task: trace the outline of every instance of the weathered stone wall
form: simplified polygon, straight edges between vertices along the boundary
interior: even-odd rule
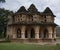
[[[47,22],[51,22],[54,23],[54,17],[50,16],[46,16],[46,18]]]
[[[60,36],[60,26],[57,26],[56,28],[56,32],[57,36]]]
[[[9,14],[8,19],[9,19],[8,24],[12,24],[12,16],[10,15]]]

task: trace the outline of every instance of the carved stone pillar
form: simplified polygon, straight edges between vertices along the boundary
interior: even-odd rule
[[[38,39],[39,39],[39,33],[35,33],[35,38]]]
[[[13,39],[17,38],[17,31],[15,27],[13,29]]]
[[[52,38],[52,35],[53,31],[51,27],[49,27],[48,31],[49,29],[49,33],[47,34],[49,34],[49,38]]]
[[[21,38],[24,39],[25,39],[25,32],[21,32]]]
[[[31,31],[29,29],[27,33],[28,33],[28,38],[30,38],[30,35]]]
[[[39,39],[39,26],[36,26],[35,29],[35,39]]]
[[[52,38],[52,33],[49,33],[49,38]]]
[[[25,39],[25,26],[22,26],[21,33],[21,38],[24,39]]]
[[[56,27],[54,30],[54,38],[56,38]]]

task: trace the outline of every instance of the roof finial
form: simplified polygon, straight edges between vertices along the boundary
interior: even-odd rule
[[[38,11],[34,4],[31,4],[29,8],[28,9],[29,12],[37,12]]]
[[[24,6],[21,6],[19,10],[16,12],[26,12],[27,11]]]
[[[49,7],[46,7],[46,8],[43,13],[49,13],[53,14],[53,13]]]

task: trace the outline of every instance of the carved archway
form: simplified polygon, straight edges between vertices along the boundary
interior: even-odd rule
[[[17,32],[17,38],[21,38],[21,31],[18,27]]]
[[[25,33],[25,38],[28,38],[28,30],[26,28]]]
[[[35,32],[33,28],[31,29],[30,38],[35,38]]]
[[[44,29],[43,34],[43,38],[48,38],[48,30],[46,29]]]

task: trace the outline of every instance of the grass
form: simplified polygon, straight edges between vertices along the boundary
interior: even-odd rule
[[[60,36],[57,36],[57,39],[60,39]]]
[[[56,46],[56,50],[60,50],[60,44],[57,44]]]
[[[31,44],[27,44],[15,43],[0,43],[0,50],[60,50],[60,44],[54,45],[39,45]]]

